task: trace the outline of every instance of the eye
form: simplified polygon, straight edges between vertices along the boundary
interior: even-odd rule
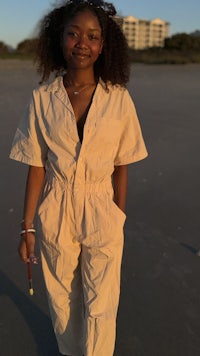
[[[99,36],[94,34],[89,34],[88,38],[91,40],[99,40]]]
[[[77,36],[78,38],[78,34],[76,32],[72,31],[68,31],[67,34],[68,36],[76,38]]]

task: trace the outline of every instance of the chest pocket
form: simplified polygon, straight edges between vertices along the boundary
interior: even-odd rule
[[[102,149],[105,154],[105,155],[110,155],[108,154],[112,152],[112,156],[116,151],[118,147],[121,135],[121,123],[119,119],[112,118],[108,117],[101,117],[98,121],[96,126],[96,130],[95,139],[97,148],[100,150]]]

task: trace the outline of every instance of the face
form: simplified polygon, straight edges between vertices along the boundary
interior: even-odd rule
[[[88,10],[78,13],[75,17],[70,20],[65,29],[63,39],[63,51],[64,57],[68,65],[68,68],[79,69],[85,69],[93,66],[100,54],[103,46],[102,33],[100,25],[97,18],[93,13]]]

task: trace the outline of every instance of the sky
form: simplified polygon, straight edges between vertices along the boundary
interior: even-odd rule
[[[171,23],[171,28],[170,35],[183,32],[190,33],[200,29],[200,0],[114,0],[112,1],[120,15],[124,16],[131,15],[138,18],[150,20],[158,17]],[[33,36],[35,29],[40,18],[48,12],[56,1],[50,0],[0,0],[0,41],[2,41],[6,44],[15,47],[22,41]],[[111,0],[105,0],[109,2]]]

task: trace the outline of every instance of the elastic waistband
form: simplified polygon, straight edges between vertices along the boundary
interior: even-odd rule
[[[94,192],[96,193],[106,191],[110,191],[112,188],[112,184],[110,176],[108,180],[108,178],[102,181],[94,182],[85,182],[82,184],[75,184],[73,185],[73,189],[74,191],[83,190],[86,192],[90,193]]]
[[[46,174],[45,181],[47,182],[52,186],[59,186],[64,190],[69,190],[73,192],[84,191],[89,193],[90,192],[96,192],[111,191],[112,189],[112,184],[111,177],[108,177],[101,181],[93,182],[84,182],[78,183],[75,181],[72,183],[68,183],[67,180],[61,179],[62,178],[56,176],[53,172],[49,172]]]

